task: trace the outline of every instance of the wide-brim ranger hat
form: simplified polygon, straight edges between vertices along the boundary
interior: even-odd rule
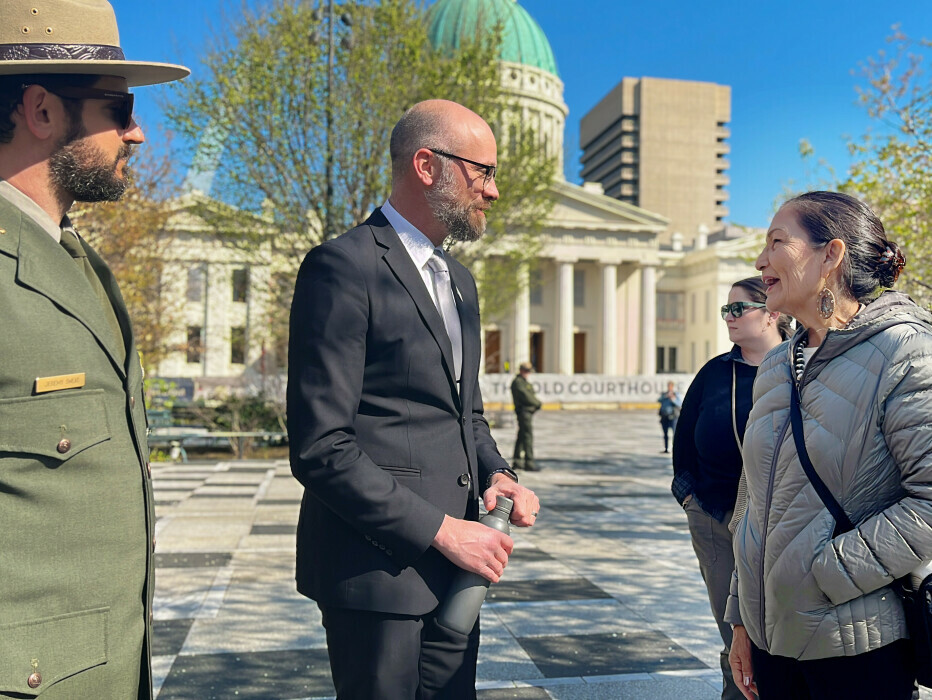
[[[123,77],[130,87],[163,83],[186,77],[191,72],[183,66],[164,63],[127,61],[120,46],[116,17],[112,6],[105,0],[0,0],[0,75],[41,74],[80,74]]]

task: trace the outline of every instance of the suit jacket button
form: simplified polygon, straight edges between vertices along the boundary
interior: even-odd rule
[[[464,473],[458,476],[457,482],[461,487],[465,487],[469,485],[470,478],[468,473]]]
[[[30,674],[27,680],[27,684],[30,688],[34,689],[39,687],[42,682],[42,678],[40,672],[35,672]]]
[[[57,451],[62,454],[67,453],[71,448],[71,442],[68,438],[64,438],[60,440],[57,446]]]
[[[386,549],[384,544],[380,544],[379,547],[381,550],[385,550]]]
[[[371,535],[370,537],[367,533],[365,536],[365,538],[366,540],[371,542],[372,540]]]
[[[391,556],[393,553],[391,549],[387,549],[385,550],[387,555]]]

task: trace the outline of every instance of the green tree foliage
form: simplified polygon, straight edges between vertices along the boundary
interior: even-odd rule
[[[168,150],[157,154],[151,147],[143,146],[143,150],[135,154],[128,169],[130,184],[121,201],[90,204],[78,203],[70,215],[77,229],[109,265],[119,284],[132,324],[143,367],[151,374],[162,360],[172,349],[169,339],[181,309],[171,303],[172,296],[163,292],[165,260],[172,241],[166,226],[172,214],[171,199],[176,192],[171,184],[173,163]]]
[[[838,188],[868,202],[882,220],[890,238],[899,244],[907,256],[907,266],[896,286],[925,306],[932,306],[932,156],[932,84],[924,67],[932,47],[928,40],[912,40],[895,27],[889,40],[890,50],[880,52],[861,67],[865,85],[859,87],[859,100],[875,123],[874,128],[858,139],[848,141],[854,162],[845,178],[838,182]]]
[[[248,10],[225,30],[203,57],[203,68],[175,87],[167,111],[178,133],[201,146],[195,167],[218,168],[211,193],[247,217],[263,216],[269,226],[230,225],[229,210],[219,220],[206,210],[204,216],[228,241],[290,257],[294,266],[310,248],[362,221],[387,198],[390,188],[389,140],[391,129],[404,110],[422,99],[441,97],[460,102],[484,116],[498,133],[501,198],[491,212],[489,231],[482,242],[454,252],[468,262],[494,254],[483,268],[495,282],[495,294],[481,294],[488,314],[505,308],[490,308],[488,301],[513,300],[520,278],[514,270],[536,256],[535,235],[552,207],[548,186],[553,180],[557,162],[543,153],[538,136],[509,117],[510,97],[503,91],[497,55],[501,40],[500,27],[491,27],[450,54],[439,54],[429,43],[424,8],[412,0],[336,3],[331,81],[328,91],[328,38],[330,27],[325,4],[296,0],[272,0]],[[502,294],[503,280],[511,286]],[[328,158],[332,165],[328,187]]]

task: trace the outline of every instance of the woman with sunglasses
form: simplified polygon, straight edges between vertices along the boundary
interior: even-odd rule
[[[770,350],[787,338],[790,332],[790,318],[765,309],[765,287],[759,276],[742,280],[733,285],[721,313],[734,347],[729,352],[711,359],[700,369],[685,395],[673,444],[673,494],[686,512],[693,545],[707,589],[712,610],[724,644],[720,659],[724,683],[723,700],[737,700],[743,696],[735,685],[728,660],[732,634],[730,627],[723,618],[734,566],[731,535],[728,528],[735,502],[742,465],[741,445],[752,402],[752,388],[758,366]]]
[[[845,194],[812,191],[787,201],[774,217],[756,265],[767,285],[767,308],[792,314],[800,326],[790,342],[766,358],[759,368],[743,450],[746,497],[744,513],[734,521],[736,571],[724,619],[734,625],[731,663],[737,683],[749,700],[756,689],[761,700],[823,698],[905,700],[912,697],[915,674],[902,603],[892,584],[932,555],[932,315],[892,288],[906,261],[898,246],[887,238],[883,225],[867,205]]]

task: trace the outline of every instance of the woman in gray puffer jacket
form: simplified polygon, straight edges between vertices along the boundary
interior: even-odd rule
[[[932,317],[903,294],[889,291],[906,261],[898,247],[887,239],[882,224],[866,205],[848,195],[815,191],[790,200],[775,215],[757,266],[767,287],[767,309],[792,314],[802,326],[790,341],[774,349],[760,365],[742,453],[748,493],[746,514],[736,522],[734,541],[736,569],[725,617],[735,627],[731,662],[737,685],[749,699],[756,690],[762,698],[911,698],[915,676],[902,605],[891,584],[932,556]],[[806,449],[816,470],[855,527],[849,532],[834,534],[835,523],[800,464],[790,424],[791,391],[799,391]]]

